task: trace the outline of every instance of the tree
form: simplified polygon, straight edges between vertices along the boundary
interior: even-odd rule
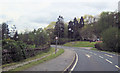
[[[64,18],[62,16],[58,16],[60,17],[58,18],[55,26],[54,33],[57,37],[62,38],[64,38],[64,20],[63,22]]]
[[[19,38],[18,33],[17,31],[16,31],[13,38],[15,41],[18,41],[18,36]]]
[[[77,40],[77,37],[79,36],[78,33],[79,35],[78,31],[78,27],[79,25],[77,20],[76,17],[75,17],[73,21],[73,36],[74,40]]]
[[[68,26],[66,22],[64,25],[64,38],[68,38]]]
[[[82,16],[79,21],[78,23],[78,21],[76,17],[75,16],[74,20],[69,22],[68,25],[68,38],[70,38],[76,40],[81,40],[82,39],[80,34],[79,31],[80,31],[83,26],[84,28],[84,20]]]
[[[2,39],[6,39],[9,38],[9,29],[7,24],[6,23],[2,23]]]
[[[85,20],[85,24],[89,24],[94,23],[95,18],[91,15],[84,15],[84,17],[83,17]]]
[[[45,29],[45,30],[50,29],[54,29],[54,28],[56,24],[56,22],[51,22]]]
[[[118,52],[119,48],[118,47],[118,39],[120,39],[118,36],[119,35],[120,35],[118,32],[118,28],[114,27],[111,27],[107,29],[102,33],[103,43],[105,45],[105,49],[110,51],[114,51]]]
[[[2,40],[2,24],[0,24],[0,40]],[[0,43],[1,45],[1,41]]]
[[[29,30],[29,32],[27,31],[23,34],[19,34],[19,40],[22,41],[27,44],[31,45],[35,45],[36,47],[43,46],[47,44],[49,44],[50,40],[50,39],[46,31],[41,28],[40,28],[37,30],[34,29],[34,30],[30,32]]]
[[[14,39],[14,36],[17,30],[16,31],[16,26],[14,24],[11,28],[10,33],[10,38],[13,39]]]
[[[89,25],[84,25],[86,26],[82,28],[79,32],[82,38],[82,40],[96,40],[97,38],[97,37],[94,32],[95,31],[93,26]]]
[[[79,23],[79,28],[80,28],[84,27],[84,18],[82,16]]]
[[[74,28],[73,22],[71,20],[68,24],[68,38],[73,38],[73,34],[74,30],[73,28]]]
[[[110,27],[116,27],[114,24],[114,13],[112,12],[103,12],[100,14],[100,18],[96,24],[94,30],[95,28],[95,34],[99,37],[100,37],[102,32],[104,32],[104,30],[108,29]]]

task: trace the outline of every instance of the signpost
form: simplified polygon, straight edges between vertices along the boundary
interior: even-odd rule
[[[58,37],[55,38],[56,42],[55,54],[56,54],[57,48]]]

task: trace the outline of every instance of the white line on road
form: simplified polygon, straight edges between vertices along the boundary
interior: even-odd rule
[[[98,55],[96,54],[94,53],[94,55]]]
[[[91,56],[87,54],[85,54],[89,59]]]
[[[91,51],[90,53],[92,53]]]
[[[100,56],[98,57],[102,58],[104,57]]]
[[[103,54],[105,55],[112,58],[113,56],[107,54]]]
[[[78,61],[78,56],[76,52],[76,61],[74,65],[71,70],[72,72],[74,70],[75,66],[76,66]]]
[[[114,66],[119,69],[120,69],[120,67],[116,65]]]
[[[112,62],[107,59],[105,59],[106,61],[112,64]]]

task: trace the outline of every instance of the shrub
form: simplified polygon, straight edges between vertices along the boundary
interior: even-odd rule
[[[99,49],[97,50],[102,50],[102,48],[100,44],[101,43],[96,43],[95,46],[95,48]]]
[[[17,42],[13,40],[7,39],[6,39],[2,41],[3,44],[2,49],[3,47],[3,51],[4,49],[10,52],[11,52],[10,56],[14,62],[19,61],[23,59],[23,53],[22,53],[20,45],[21,45],[20,42]]]
[[[118,51],[118,28],[112,27],[109,28],[102,33],[103,43],[103,47],[106,47],[106,50],[111,51]]]

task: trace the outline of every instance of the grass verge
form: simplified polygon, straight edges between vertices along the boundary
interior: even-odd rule
[[[19,64],[23,62],[24,62],[36,59],[41,57],[45,55],[47,55],[53,52],[54,52],[54,48],[49,48],[43,51],[39,52],[40,53],[36,55],[36,56],[28,58],[19,62],[17,62],[6,64],[2,65],[2,68],[14,65]]]
[[[95,48],[92,48],[91,50],[104,52],[113,54],[120,55],[120,53],[107,51],[99,50]]]
[[[64,44],[64,46],[75,47],[95,47],[93,46],[97,43],[95,42],[91,42],[91,43],[87,41],[74,41],[76,42],[71,42]]]
[[[64,51],[63,49],[59,49],[59,50],[56,54],[52,54],[49,56],[35,62],[32,62],[23,66],[15,68],[15,69],[9,71],[20,71],[24,70],[33,66],[44,62],[54,58],[62,54]],[[54,49],[54,48],[53,47],[53,49]],[[52,53],[53,53],[53,52],[52,51]]]

